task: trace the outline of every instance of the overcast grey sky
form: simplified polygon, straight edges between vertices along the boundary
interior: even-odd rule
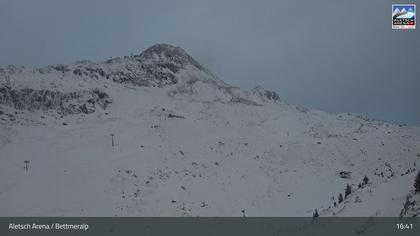
[[[282,99],[290,103],[333,112],[350,112],[366,114],[372,118],[420,126],[420,29],[409,31],[391,30],[391,4],[401,2],[397,0],[297,0],[277,1],[215,0],[146,0],[142,1],[114,0],[66,0],[0,0],[0,67],[11,64],[35,66],[71,62],[82,59],[101,60],[140,52],[155,43],[167,43],[182,47],[199,61],[228,83],[248,89],[258,85],[277,91]]]

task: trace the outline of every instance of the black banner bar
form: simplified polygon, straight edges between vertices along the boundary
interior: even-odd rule
[[[352,235],[376,235],[380,236],[393,235],[420,235],[420,220],[416,218],[378,217],[321,217],[317,218],[285,217],[199,217],[195,218],[179,217],[0,217],[0,235],[78,235],[148,235],[153,236],[168,235],[172,236],[177,235],[187,236],[192,235],[206,236],[235,235],[245,236],[252,235],[262,236],[267,235],[274,235],[278,236],[287,235],[309,235],[314,236],[337,235],[341,236]]]

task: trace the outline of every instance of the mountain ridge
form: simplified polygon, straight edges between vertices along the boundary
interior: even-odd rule
[[[95,93],[109,97],[102,85],[104,79],[107,87],[111,81],[124,86],[170,88],[167,92],[168,96],[188,95],[190,99],[210,101],[235,102],[242,102],[257,105],[261,102],[268,101],[280,101],[279,96],[274,92],[266,91],[261,88],[247,92],[243,92],[238,88],[233,87],[218,78],[192,58],[188,53],[181,48],[166,44],[155,44],[139,54],[98,62],[82,61],[65,65],[61,64],[49,65],[44,67],[28,69],[24,67],[9,66],[5,68],[0,68],[0,76],[6,78],[0,82],[0,103],[21,110],[25,108],[24,103],[30,103],[31,109],[42,109],[46,110],[51,107],[49,103],[60,104],[67,102],[71,98],[78,100],[79,93],[90,94],[83,104],[78,105],[73,103],[66,107],[54,105],[59,109],[60,114],[81,113],[87,114],[95,111]],[[105,99],[101,104],[112,104],[112,99]],[[106,105],[100,105],[104,110]],[[46,104],[41,107],[40,103]],[[38,102],[29,102],[33,100]]]

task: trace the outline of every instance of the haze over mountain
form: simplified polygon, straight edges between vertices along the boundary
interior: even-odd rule
[[[210,72],[181,48],[165,44],[157,44],[140,53],[99,62],[81,61],[66,65],[52,65],[40,68],[10,66],[0,69],[0,216],[259,216],[311,216],[315,209],[323,216],[413,216],[419,213],[419,194],[413,193],[413,182],[420,160],[420,128],[383,122],[352,114],[332,114],[287,104],[275,91],[268,91],[258,86],[249,92],[228,84]],[[345,194],[344,188],[351,185],[351,194]],[[337,201],[340,193],[345,197],[342,202]]]

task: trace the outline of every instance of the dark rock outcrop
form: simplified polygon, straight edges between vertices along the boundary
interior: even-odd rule
[[[19,89],[13,89],[7,86],[0,87],[0,104],[11,107],[18,110],[34,111],[39,110],[45,111],[50,110],[57,110],[58,113],[62,115],[74,114],[78,114],[82,113],[87,114],[95,112],[97,106],[103,109],[106,109],[107,105],[112,102],[108,94],[98,89],[83,91],[66,92],[47,90],[45,89],[37,90],[29,88]]]

